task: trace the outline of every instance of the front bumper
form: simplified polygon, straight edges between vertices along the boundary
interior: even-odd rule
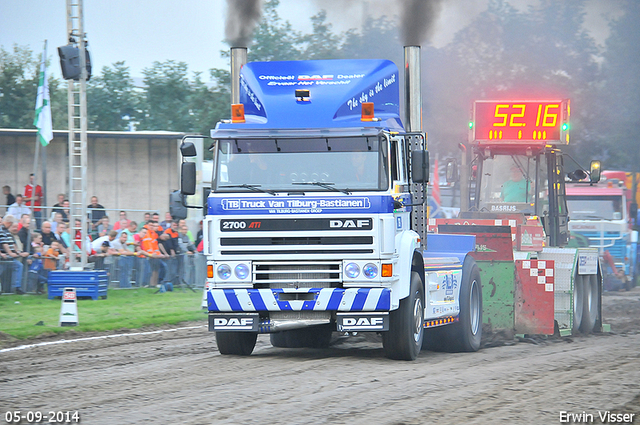
[[[210,289],[207,294],[208,310],[212,312],[241,312],[280,311],[327,311],[376,312],[389,311],[391,307],[391,288],[310,288],[286,289]]]

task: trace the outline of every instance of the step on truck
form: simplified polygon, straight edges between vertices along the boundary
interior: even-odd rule
[[[400,118],[399,68],[388,60],[330,60],[245,63],[246,49],[232,49],[232,119],[218,123],[210,133],[214,160],[212,181],[204,222],[204,252],[207,257],[209,331],[214,331],[220,354],[250,355],[260,333],[268,333],[275,347],[328,347],[333,333],[380,332],[385,355],[391,359],[415,360],[424,345],[455,351],[474,351],[479,349],[482,327],[482,292],[478,268],[470,253],[475,247],[474,235],[427,235],[426,188],[430,169],[425,135],[421,129],[419,47],[405,47],[406,126]],[[195,165],[189,158],[196,153],[192,142],[187,139],[182,142],[182,195],[195,193]]]
[[[570,103],[569,99],[550,99],[538,100],[514,98],[494,100],[479,100],[472,103],[468,145],[462,145],[464,153],[460,175],[461,185],[461,213],[456,219],[430,219],[430,231],[476,235],[476,249],[471,255],[475,258],[483,284],[484,324],[491,330],[511,330],[518,334],[544,335],[599,331],[602,327],[601,300],[603,276],[597,249],[569,247],[569,219],[566,188],[567,182],[589,179],[595,183],[600,179],[599,161],[593,161],[589,171],[577,165],[570,173],[565,168],[573,162],[561,149],[569,143]],[[452,178],[457,178],[457,163],[451,160],[447,165]]]

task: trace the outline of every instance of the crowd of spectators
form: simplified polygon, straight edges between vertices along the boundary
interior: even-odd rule
[[[112,224],[105,208],[99,202],[97,197],[93,196],[88,207],[86,240],[84,244],[88,259],[97,268],[105,268],[117,258],[120,287],[131,286],[131,271],[135,268],[142,272],[142,279],[138,276],[136,280],[145,286],[158,287],[160,291],[172,290],[173,284],[179,278],[185,255],[191,255],[202,250],[202,223],[195,239],[184,220],[174,220],[168,211],[161,223],[159,213],[144,213],[144,220],[139,223],[128,218],[126,211],[120,211],[117,222]],[[12,291],[23,295],[23,274],[28,271],[30,279],[37,280],[37,292],[42,293],[49,271],[65,269],[71,256],[80,257],[81,220],[76,219],[73,226],[69,225],[70,218],[69,203],[64,194],[59,194],[49,218],[43,217],[42,188],[34,183],[32,174],[22,194],[12,195],[10,186],[4,186],[3,190],[8,208],[0,223],[0,280],[5,291],[9,284],[6,280],[10,275]]]

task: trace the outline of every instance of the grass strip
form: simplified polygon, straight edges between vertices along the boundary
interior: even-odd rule
[[[155,287],[123,290],[109,289],[107,298],[98,300],[84,299],[78,300],[78,326],[59,327],[61,304],[60,298],[49,300],[46,295],[0,295],[0,332],[5,340],[7,336],[19,339],[27,339],[49,333],[60,333],[68,331],[105,331],[121,329],[137,329],[145,326],[174,324],[187,321],[206,321],[206,316],[201,308],[202,292],[196,291],[157,293]]]

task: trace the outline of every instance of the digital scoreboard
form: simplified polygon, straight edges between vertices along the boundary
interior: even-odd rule
[[[472,120],[469,125],[470,131],[470,142],[478,144],[489,145],[524,144],[531,145],[556,144],[569,144],[569,128],[570,102],[567,98],[563,100],[537,101],[524,100],[487,100],[475,101],[473,105]]]

